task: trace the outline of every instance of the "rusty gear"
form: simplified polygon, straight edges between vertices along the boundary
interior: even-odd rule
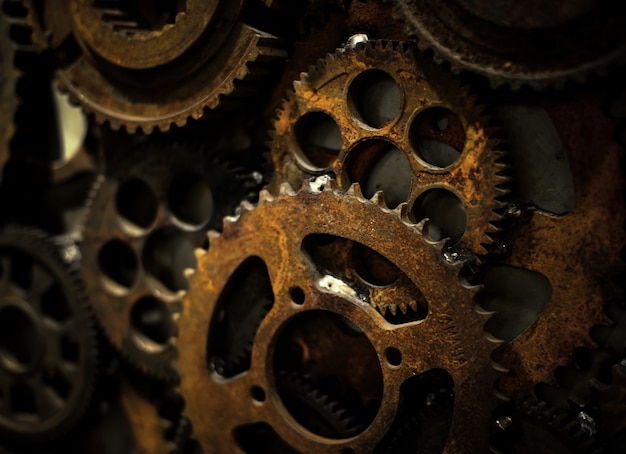
[[[231,109],[254,92],[249,82],[271,73],[272,67],[286,56],[276,37],[243,22],[242,16],[246,6],[244,1],[194,0],[164,2],[68,0],[60,5],[55,1],[29,4],[31,22],[38,23],[36,40],[44,45],[60,45],[69,39],[75,40],[82,51],[79,57],[58,71],[60,89],[68,92],[72,101],[80,105],[100,123],[108,122],[114,130],[124,126],[130,133],[140,129],[149,134],[156,128],[164,131],[174,124],[182,126],[191,118],[197,119],[218,106]]]
[[[569,365],[573,350],[578,347],[594,349],[597,345],[590,336],[591,328],[605,322],[603,287],[608,278],[624,266],[619,251],[626,242],[624,227],[626,212],[612,207],[622,207],[625,181],[620,166],[622,150],[611,138],[612,125],[609,121],[597,122],[592,134],[581,140],[578,132],[589,122],[602,117],[601,107],[588,99],[583,104],[580,99],[565,107],[547,110],[570,152],[569,161],[576,183],[576,206],[571,212],[561,217],[549,216],[538,212],[534,213],[530,222],[517,231],[512,243],[512,254],[504,263],[540,272],[549,279],[552,287],[551,301],[534,324],[511,342],[495,352],[496,361],[512,371],[500,379],[499,388],[505,394],[518,397],[527,394],[536,383],[556,384],[554,373],[558,367]],[[589,145],[603,152],[591,155],[587,152]],[[572,254],[572,245],[577,245],[576,254]],[[590,172],[594,172],[595,178],[587,178]]]
[[[624,5],[618,2],[597,2],[590,0],[575,2],[546,2],[539,0],[521,3],[512,0],[497,3],[481,0],[458,0],[443,3],[435,0],[392,0],[395,5],[395,17],[406,22],[407,32],[417,37],[420,50],[432,49],[437,62],[448,61],[455,71],[466,70],[486,76],[494,87],[506,84],[517,90],[526,84],[534,88],[561,86],[568,79],[583,81],[589,71],[604,70],[611,62],[623,58],[626,51],[626,30],[623,26]]]
[[[480,452],[486,449],[488,436],[487,425],[496,399],[491,384],[497,375],[489,357],[494,345],[483,336],[482,327],[488,316],[476,312],[472,299],[475,291],[461,284],[458,276],[460,265],[447,264],[441,255],[442,244],[430,243],[420,235],[420,228],[401,216],[402,206],[395,211],[388,209],[382,200],[365,200],[356,184],[345,194],[339,192],[334,180],[321,177],[296,193],[285,182],[276,197],[263,190],[257,208],[244,204],[239,219],[226,219],[223,234],[210,234],[210,249],[200,257],[197,271],[192,277],[179,322],[179,351],[178,368],[183,378],[180,389],[186,401],[185,413],[190,419],[200,445],[207,451],[225,452],[233,450],[233,441],[228,435],[259,421],[285,444],[300,452],[341,451],[348,448],[358,452],[369,452],[384,436],[399,404],[401,383],[410,378],[436,367],[447,371],[454,383],[455,404],[445,452]],[[303,249],[303,243],[310,237],[321,239],[348,238],[383,255],[407,275],[428,303],[428,314],[422,322],[390,324],[373,308],[366,295],[361,295],[339,278],[318,269]],[[358,390],[366,408],[373,408],[369,428],[349,439],[329,439],[313,436],[286,412],[275,388],[277,367],[294,362],[314,367],[328,375],[343,371],[342,379]],[[223,305],[234,305],[245,309],[247,302],[236,290],[243,287],[253,296],[269,287],[272,292],[273,306],[257,330],[249,370],[226,381],[207,364],[217,346],[215,332],[222,322]],[[256,286],[242,285],[242,279],[250,275],[261,276]],[[212,396],[210,403],[197,397],[199,390]],[[333,342],[320,342],[319,332],[334,338]],[[406,239],[398,245],[397,238]]]
[[[241,200],[251,195],[258,182],[249,173],[228,165],[224,159],[207,155],[203,146],[196,143],[162,142],[139,145],[133,154],[97,182],[84,232],[83,251],[87,282],[95,312],[107,337],[126,359],[145,372],[170,381],[176,379],[176,374],[169,366],[174,354],[175,325],[173,321],[180,309],[178,292],[186,288],[187,282],[183,274],[184,269],[195,267],[193,248],[203,245],[207,229],[220,229],[222,217],[233,213]]]
[[[487,117],[467,90],[442,70],[416,56],[412,45],[399,42],[373,41],[330,54],[294,84],[294,91],[279,109],[270,146],[272,160],[278,175],[276,182],[287,181],[296,187],[307,177],[324,173],[333,173],[343,189],[357,181],[368,198],[381,189],[387,205],[393,207],[406,200],[410,218],[416,222],[430,217],[428,232],[435,240],[450,237],[449,245],[458,250],[450,255],[452,259],[472,253],[484,254],[497,229],[493,224],[502,218],[496,211],[503,206],[499,199],[506,193],[503,157]]]
[[[97,373],[97,342],[92,317],[78,269],[79,250],[73,242],[59,240],[55,241],[38,231],[6,227],[0,234],[0,353],[0,438],[3,445],[25,448],[54,441],[63,436],[78,423],[89,405]]]

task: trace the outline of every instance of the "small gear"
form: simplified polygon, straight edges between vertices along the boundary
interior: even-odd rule
[[[0,391],[0,436],[2,445],[26,448],[58,441],[79,423],[89,404],[97,374],[97,339],[83,284],[78,271],[80,251],[72,241],[53,240],[39,231],[7,227],[0,234]]]
[[[255,92],[253,84],[272,73],[273,67],[287,56],[276,37],[245,22],[245,17],[264,16],[267,12],[259,12],[253,2],[213,0],[195,0],[151,2],[73,0],[59,6],[56,1],[30,2],[30,18],[38,24],[45,41],[81,51],[79,57],[67,56],[68,62],[57,72],[61,91],[68,92],[72,101],[94,116],[99,123],[108,122],[113,129],[124,128],[132,133],[140,129],[149,134],[156,128],[165,131],[173,125],[182,126],[191,118],[196,119],[217,108],[232,109]],[[68,41],[74,42],[73,46],[66,45]]]
[[[486,254],[496,232],[506,184],[504,157],[488,117],[461,83],[415,54],[415,48],[409,43],[386,41],[368,41],[327,56],[294,83],[294,90],[279,109],[269,145],[278,183],[285,180],[297,188],[304,179],[321,174],[334,174],[344,191],[353,183],[359,183],[364,194],[370,198],[379,190],[390,208],[406,202],[409,216],[415,223],[428,218],[428,233],[435,241],[449,237],[449,257],[451,261],[474,254]]]
[[[368,452],[385,436],[399,404],[401,383],[431,369],[444,369],[450,376],[455,388],[455,405],[446,447],[463,452],[481,452],[487,447],[487,426],[497,399],[491,385],[498,374],[489,356],[495,345],[483,335],[482,327],[489,315],[478,313],[472,300],[475,290],[464,286],[459,280],[460,264],[447,264],[441,254],[442,243],[433,244],[421,236],[420,228],[402,216],[403,206],[391,211],[380,198],[366,199],[355,185],[343,193],[332,178],[320,177],[296,192],[285,182],[276,196],[262,190],[257,208],[244,203],[239,218],[226,218],[223,234],[211,233],[209,251],[200,251],[197,271],[192,276],[179,321],[178,368],[183,379],[179,388],[186,402],[184,413],[190,420],[199,443],[205,450],[225,452],[232,449],[233,439],[225,434],[235,434],[235,441],[241,445],[237,434],[255,421],[264,421],[263,430],[299,452],[340,451]],[[306,238],[349,238],[379,253],[404,272],[428,301],[428,312],[423,322],[390,324],[349,284],[318,269],[307,251]],[[348,438],[324,438],[316,434],[305,418],[287,411],[276,388],[281,367],[299,364],[318,375],[337,377],[341,385],[354,389],[365,408],[367,430]],[[243,297],[240,288],[245,288],[250,298],[270,287],[273,305],[255,333],[249,369],[225,380],[206,362],[220,346],[214,333],[221,328],[221,308]],[[213,396],[210,405],[197,395],[199,389]],[[251,275],[255,276],[255,286],[244,284]],[[405,238],[398,248],[397,238]]]
[[[283,402],[287,408],[303,413],[303,418],[309,419],[306,425],[316,427],[315,432],[327,438],[347,438],[356,435],[364,429],[358,419],[358,415],[346,408],[335,398],[316,386],[311,377],[303,376],[296,372],[279,371],[276,378],[276,386]]]
[[[254,190],[258,183],[254,172],[235,167],[222,158],[211,157],[200,143],[150,141],[139,146],[105,176],[100,177],[90,203],[90,212],[85,224],[82,244],[87,282],[95,312],[107,337],[126,359],[145,372],[170,381],[176,380],[176,374],[169,366],[175,353],[174,338],[176,334],[174,320],[180,309],[179,292],[187,287],[184,269],[195,267],[194,248],[204,245],[206,229],[220,229],[223,216],[234,213],[239,202],[245,198],[255,196]]]
[[[610,63],[623,58],[626,52],[626,30],[623,26],[622,19],[626,11],[621,2],[597,2],[590,0],[575,2],[542,1],[538,0],[526,2],[503,1],[496,4],[483,0],[458,0],[444,3],[433,0],[392,0],[395,5],[395,17],[406,22],[407,33],[417,37],[420,50],[432,49],[437,62],[448,61],[454,71],[465,70],[486,76],[495,88],[505,84],[517,90],[525,85],[540,89],[549,86],[562,86],[566,80],[583,81],[590,71],[605,70]]]

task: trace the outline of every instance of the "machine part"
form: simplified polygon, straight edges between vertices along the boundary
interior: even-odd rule
[[[495,452],[501,453],[520,454],[534,452],[541,454],[598,454],[603,452],[601,443],[597,435],[596,421],[583,411],[557,409],[545,402],[532,397],[528,397],[515,402],[513,412],[500,412],[496,418],[496,423],[501,431],[493,436],[493,440],[497,445],[492,447]]]
[[[455,0],[443,4],[435,0],[392,0],[395,5],[394,16],[406,23],[406,29],[409,34],[416,36],[421,50],[431,49],[437,62],[448,61],[455,72],[466,70],[486,76],[494,88],[505,84],[516,90],[526,85],[536,89],[563,85],[566,80],[584,81],[589,72],[605,70],[610,63],[622,60],[626,52],[626,32],[621,21],[626,11],[622,3],[585,1],[544,2],[537,0],[522,4],[509,0],[496,4],[482,0]]]
[[[423,224],[412,224],[406,215],[405,204],[391,211],[379,196],[366,200],[355,183],[344,194],[333,179],[321,176],[296,193],[287,182],[281,185],[278,195],[262,190],[257,208],[243,203],[240,218],[226,218],[223,234],[211,233],[209,251],[200,251],[197,271],[192,276],[179,321],[179,356],[177,365],[183,379],[179,388],[186,402],[184,413],[191,420],[197,440],[207,452],[255,452],[230,438],[240,430],[255,431],[291,452],[368,452],[386,435],[400,402],[400,386],[412,377],[433,369],[447,370],[455,389],[455,402],[445,452],[484,452],[488,442],[488,422],[497,399],[491,385],[498,374],[490,357],[494,344],[484,336],[482,328],[489,315],[478,312],[472,299],[476,290],[461,283],[458,276],[462,263],[448,264],[441,255],[442,243],[433,243],[422,236]],[[320,273],[302,245],[312,235],[347,238],[377,252],[403,271],[427,299],[429,312],[423,321],[392,325],[386,321],[373,305],[340,277]],[[350,438],[325,438],[287,409],[277,389],[278,375],[286,366],[322,377],[337,377],[337,386],[354,388],[368,418],[368,428]],[[249,369],[229,379],[218,375],[210,359],[222,351],[218,333],[229,320],[224,315],[230,305],[245,309],[269,288],[272,307],[256,330]],[[210,402],[199,398],[198,391],[213,396]]]
[[[178,377],[169,365],[175,354],[174,340],[176,333],[175,319],[180,311],[180,291],[186,288],[185,269],[195,267],[194,249],[204,245],[206,230],[220,228],[223,217],[234,213],[240,201],[254,193],[259,181],[254,179],[254,173],[233,167],[224,159],[208,154],[200,143],[190,143],[159,141],[139,145],[128,158],[99,179],[91,199],[90,213],[85,223],[83,249],[86,283],[92,297],[92,305],[105,334],[122,355],[141,370],[159,378],[171,381]]]
[[[244,22],[248,5],[255,2],[211,0],[176,0],[158,2],[132,1],[69,0],[60,7],[56,1],[49,0],[42,2],[29,1],[30,20],[35,25],[35,40],[44,46],[61,46],[56,51],[69,61],[58,72],[59,85],[75,104],[81,105],[86,112],[94,115],[99,123],[109,123],[113,129],[126,128],[130,133],[140,130],[148,134],[157,128],[164,132],[173,125],[182,126],[191,118],[196,119],[219,107],[228,110],[250,99],[261,79],[273,73],[273,68],[287,56],[276,37]]]
[[[493,224],[502,218],[496,211],[504,206],[500,198],[506,194],[503,156],[487,117],[468,91],[446,73],[416,56],[412,45],[400,42],[370,41],[329,55],[294,84],[294,90],[279,110],[270,144],[272,160],[278,175],[276,182],[287,181],[297,188],[305,178],[321,174],[333,174],[345,191],[352,183],[359,183],[366,198],[381,190],[386,203],[393,208],[406,201],[410,220],[416,222],[427,219],[427,233],[435,242],[447,237],[449,246],[455,249],[455,259],[472,253],[485,254],[498,228]]]
[[[0,436],[2,445],[24,448],[51,443],[66,435],[81,419],[89,405],[97,373],[97,341],[91,313],[78,269],[80,257],[79,248],[72,242],[60,240],[56,242],[39,231],[8,227],[0,233]]]
[[[592,327],[604,323],[605,288],[610,276],[623,267],[620,251],[626,243],[624,228],[626,213],[613,207],[622,207],[625,181],[620,166],[622,150],[612,139],[613,122],[604,117],[599,101],[587,95],[556,105],[545,105],[546,110],[552,119],[568,153],[576,190],[576,207],[562,218],[535,212],[529,222],[521,227],[511,239],[511,255],[502,263],[542,273],[552,285],[552,297],[539,318],[531,327],[495,352],[494,358],[511,372],[501,378],[498,386],[500,391],[512,397],[520,397],[529,393],[536,383],[556,384],[554,373],[558,368],[569,365],[572,353],[576,347],[595,349],[596,345],[590,334]],[[590,155],[589,149],[602,150]]]

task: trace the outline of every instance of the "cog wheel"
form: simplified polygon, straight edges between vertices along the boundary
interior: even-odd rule
[[[307,425],[316,427],[316,433],[328,438],[350,438],[363,430],[356,415],[350,412],[350,409],[342,407],[341,403],[335,399],[323,390],[316,387],[309,376],[301,376],[296,372],[279,371],[276,380],[276,386],[286,407],[303,413],[303,417],[309,419]]]
[[[0,391],[0,436],[3,445],[10,447],[27,447],[54,442],[68,433],[80,420],[89,404],[97,374],[97,339],[83,284],[78,271],[79,250],[74,243],[67,241],[54,241],[39,231],[7,227],[0,234]]]
[[[174,340],[176,333],[174,319],[180,311],[179,292],[187,287],[184,270],[195,267],[194,248],[204,245],[206,229],[219,229],[224,216],[233,214],[240,201],[254,192],[259,181],[254,179],[254,173],[234,167],[222,158],[211,157],[200,144],[160,141],[139,145],[128,158],[100,179],[91,199],[90,213],[85,224],[82,247],[86,272],[86,281],[97,317],[107,337],[126,359],[149,375],[170,381],[176,380],[177,376],[170,363],[175,354]]]
[[[445,452],[484,452],[488,442],[487,425],[497,398],[491,386],[498,374],[489,356],[495,345],[483,335],[482,328],[489,315],[477,312],[472,298],[476,291],[459,282],[460,264],[446,264],[441,254],[442,243],[432,243],[421,236],[421,225],[410,224],[402,205],[395,210],[387,208],[381,198],[366,199],[355,184],[344,194],[333,179],[320,177],[296,192],[285,182],[277,195],[262,190],[257,208],[245,203],[239,218],[226,218],[223,234],[211,233],[208,252],[200,251],[197,271],[192,276],[179,321],[178,368],[183,379],[179,388],[186,402],[184,413],[191,421],[198,443],[207,451],[225,452],[233,450],[233,438],[240,450],[248,429],[256,430],[296,452],[346,452],[368,452],[385,436],[398,408],[402,383],[432,369],[444,369],[454,384],[455,403]],[[360,293],[338,277],[325,273],[307,251],[307,240],[330,243],[337,238],[348,238],[382,255],[406,274],[427,300],[428,312],[423,321],[393,324],[386,321]],[[348,439],[321,437],[305,420],[287,410],[276,387],[280,371],[295,364],[324,376],[338,377],[339,385],[354,388],[367,416],[364,430]],[[273,305],[256,331],[249,369],[229,379],[222,378],[208,360],[220,354],[219,334],[223,328],[223,308],[232,305],[243,308],[260,292],[269,291]],[[212,396],[211,402],[198,398],[198,390]],[[250,294],[244,300],[243,288]]]
[[[209,0],[177,0],[159,2],[70,0],[61,7],[54,1],[29,3],[30,17],[37,25],[45,45],[59,45],[69,61],[57,74],[61,90],[68,92],[72,101],[80,105],[100,123],[108,122],[114,130],[123,127],[131,133],[140,130],[148,134],[157,128],[164,132],[173,125],[182,126],[191,118],[196,119],[217,108],[233,109],[254,92],[254,82],[272,73],[272,68],[287,56],[276,37],[245,22],[245,18],[266,15],[265,11],[258,12],[256,2]],[[80,47],[80,55],[73,59],[71,50]],[[76,42],[72,47],[66,42]]]
[[[367,198],[381,190],[386,203],[392,208],[406,201],[409,218],[415,222],[428,219],[428,235],[436,241],[449,237],[447,257],[453,260],[473,254],[486,254],[501,215],[497,211],[504,206],[500,198],[506,195],[503,156],[486,115],[466,89],[444,72],[416,56],[412,45],[400,42],[372,41],[328,55],[294,83],[294,90],[278,111],[270,144],[271,157],[278,176],[276,182],[287,181],[297,188],[304,179],[321,174],[333,174],[345,191],[352,183],[358,182]]]
[[[466,70],[486,76],[493,87],[508,85],[515,90],[527,85],[536,89],[563,85],[566,80],[584,81],[588,72],[604,70],[613,61],[623,59],[626,49],[626,34],[621,19],[626,11],[621,3],[588,0],[568,3],[533,1],[521,5],[513,1],[499,2],[496,6],[492,2],[473,0],[457,0],[443,4],[434,0],[394,0],[396,18],[405,21],[407,32],[417,37],[420,50],[432,49],[437,62],[448,61],[454,71]]]
[[[494,355],[494,359],[511,372],[501,377],[497,388],[506,395],[519,398],[531,392],[536,383],[556,385],[555,371],[570,364],[572,353],[576,348],[596,349],[598,345],[591,336],[592,327],[605,323],[606,317],[604,310],[606,285],[610,276],[623,267],[620,251],[626,242],[623,226],[626,219],[625,211],[612,209],[624,205],[624,180],[619,162],[624,151],[612,139],[613,122],[605,119],[598,99],[583,96],[564,105],[554,106],[546,105],[546,109],[561,136],[569,155],[569,161],[575,184],[576,207],[566,215],[557,217],[535,212],[529,222],[517,231],[511,245],[511,255],[502,263],[542,273],[549,280],[552,290],[550,301],[534,324],[509,343],[502,346]],[[598,156],[588,156],[589,146],[604,151]],[[594,124],[593,133],[580,135],[590,123]],[[595,178],[588,178],[592,171]]]

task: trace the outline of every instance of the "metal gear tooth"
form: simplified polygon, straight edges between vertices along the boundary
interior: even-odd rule
[[[282,182],[279,187],[279,195],[295,196],[297,194],[289,182]]]
[[[348,189],[346,193],[349,196],[353,196],[361,200],[364,200],[365,198],[363,195],[360,184],[358,183],[353,183]]]

